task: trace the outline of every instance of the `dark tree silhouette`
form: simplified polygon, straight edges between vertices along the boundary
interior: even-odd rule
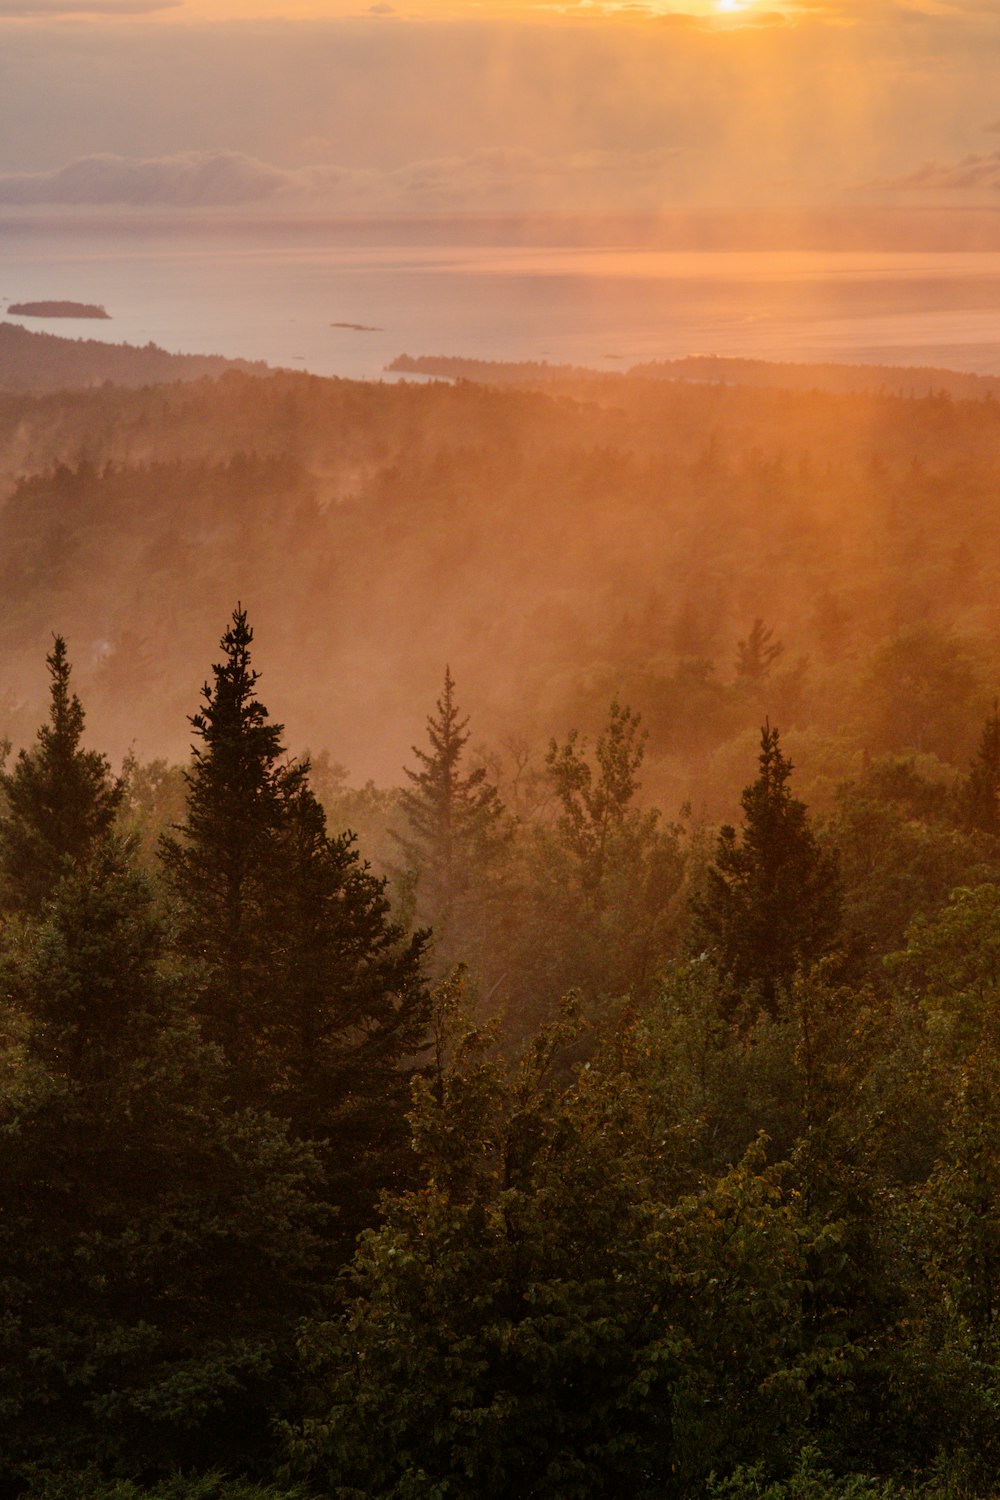
[[[787,985],[798,968],[820,957],[832,945],[840,925],[841,897],[836,858],[821,850],[809,825],[805,804],[792,796],[788,784],[792,767],[780,750],[778,729],[762,727],[758,777],[742,793],[744,824],[740,833],[727,824],[719,833],[714,864],[708,870],[705,894],[694,903],[696,943],[709,945],[738,988],[754,987],[767,1007],[774,1010],[779,989]]]
[[[396,835],[399,845],[418,882],[418,909],[437,923],[446,924],[474,880],[474,873],[509,836],[505,811],[495,787],[488,783],[483,766],[461,774],[462,755],[469,739],[467,717],[462,719],[454,697],[454,679],[446,666],[443,690],[434,714],[426,719],[430,750],[411,747],[421,769],[404,769],[410,785],[399,798],[409,825],[409,833]]]
[[[784,649],[782,642],[773,640],[773,629],[765,626],[762,619],[756,618],[747,639],[738,642],[735,668],[737,677],[754,682],[760,681],[766,677]]]
[[[425,934],[408,938],[390,916],[384,885],[361,862],[351,834],[329,838],[324,811],[308,785],[309,763],[287,763],[280,724],[271,723],[255,692],[258,675],[251,666],[252,630],[239,607],[222,641],[224,660],[213,668],[214,683],[204,689],[205,707],[190,720],[200,739],[188,777],[187,821],[161,843],[166,875],[177,902],[179,947],[199,983],[198,1007],[205,1035],[223,1049],[237,1100],[275,1110],[302,1137],[323,1141],[331,1194],[340,1211],[339,1228],[351,1235],[369,1218],[380,1190],[392,1181],[405,1154],[405,1115],[414,1065],[424,1034],[427,1004],[421,971]]]
[[[56,635],[52,651],[46,659],[51,679],[49,722],[39,729],[35,748],[20,751],[12,769],[0,774],[4,805],[0,821],[0,888],[5,909],[37,916],[63,872],[85,860],[98,841],[112,827],[122,796],[122,784],[113,778],[106,758],[96,751],[81,748],[85,716],[80,700],[70,690],[70,668],[64,638]]]
[[[1000,708],[995,703],[992,715],[985,722],[977,752],[971,763],[968,774],[960,789],[962,811],[969,827],[995,838],[1000,836]]]

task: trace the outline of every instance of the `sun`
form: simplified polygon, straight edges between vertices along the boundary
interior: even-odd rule
[[[729,13],[738,12],[747,9],[753,4],[753,0],[715,0],[717,9],[723,12]]]

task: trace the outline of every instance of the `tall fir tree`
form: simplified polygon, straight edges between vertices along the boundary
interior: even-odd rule
[[[221,643],[224,659],[213,666],[214,683],[203,686],[204,707],[189,720],[201,743],[193,748],[193,763],[187,774],[187,815],[176,837],[164,837],[160,846],[167,880],[178,899],[179,942],[184,955],[202,966],[204,977],[202,1004],[205,1033],[221,1046],[245,1093],[258,1096],[270,1072],[267,1056],[276,1022],[273,989],[276,934],[272,918],[277,894],[275,856],[282,836],[286,795],[301,781],[302,769],[286,765],[281,725],[271,722],[255,691],[259,675],[251,666],[252,631],[245,611],[238,606]]]
[[[995,703],[993,712],[985,722],[977,752],[960,787],[960,804],[967,826],[992,838],[1000,838],[1000,706]]]
[[[7,1032],[17,1016],[21,1045],[4,1050],[5,1087],[0,1105],[0,1292],[4,1305],[0,1394],[4,1423],[0,1493],[21,1493],[16,1476],[33,1463],[66,1470],[96,1462],[119,1474],[167,1473],[194,1464],[254,1465],[268,1449],[270,1421],[281,1401],[296,1319],[314,1308],[327,1271],[321,1168],[308,1144],[291,1142],[287,1127],[267,1114],[220,1109],[226,1085],[217,1051],[199,1038],[181,977],[162,964],[163,938],[147,878],[131,868],[125,846],[110,839],[58,883],[42,919],[26,936],[11,933],[1,961]]]
[[[830,950],[840,926],[841,892],[836,859],[820,848],[810,826],[805,805],[792,795],[788,783],[793,768],[780,749],[778,730],[765,723],[762,729],[758,776],[741,794],[744,822],[740,834],[729,824],[719,831],[714,864],[708,869],[705,893],[694,902],[695,943],[711,948],[738,990],[753,987],[767,1008],[775,1010],[779,990],[787,987],[796,971]]]
[[[0,773],[3,808],[0,818],[0,898],[6,910],[37,917],[62,874],[82,862],[113,825],[122,797],[122,784],[112,776],[107,759],[97,751],[81,748],[85,716],[80,700],[70,689],[71,670],[64,638],[58,635],[46,660],[51,680],[49,719],[39,730],[35,747],[20,751],[11,770]]]
[[[434,714],[426,719],[430,750],[411,747],[420,769],[404,768],[410,785],[401,793],[400,802],[408,824],[408,832],[395,834],[416,887],[416,909],[420,919],[433,925],[440,958],[481,958],[485,927],[499,894],[498,864],[512,837],[512,825],[495,786],[490,784],[482,765],[463,773],[463,755],[469,740],[468,717],[463,718],[456,703],[454,678],[446,665],[443,690]]]
[[[344,1234],[353,1233],[370,1219],[379,1191],[392,1183],[407,1160],[405,1118],[412,1075],[426,1024],[427,999],[422,977],[424,933],[408,938],[391,916],[384,886],[360,860],[351,834],[330,838],[323,809],[308,786],[308,763],[287,764],[280,725],[271,722],[255,691],[258,677],[250,662],[253,633],[240,607],[222,641],[224,660],[213,668],[214,683],[204,689],[205,706],[191,721],[200,740],[188,778],[187,819],[161,846],[167,879],[177,901],[179,951],[199,977],[199,1009],[205,1035],[223,1049],[236,1099],[268,1108],[289,1121],[298,1136],[327,1142],[322,1153]]]
[[[330,837],[323,809],[303,777],[285,789],[282,836],[274,858],[280,877],[273,923],[280,940],[275,952],[275,991],[280,1007],[280,1034],[275,1032],[277,1073],[272,1106],[290,1120],[297,1135],[326,1143],[321,1152],[342,1230],[353,1233],[372,1220],[380,1193],[405,1179],[411,1159],[406,1121],[414,1063],[424,1041],[429,1005],[422,973],[426,932],[407,937],[402,926],[392,919],[385,880],[376,878],[360,857],[352,832]]]

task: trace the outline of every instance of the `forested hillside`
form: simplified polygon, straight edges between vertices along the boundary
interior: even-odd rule
[[[1000,1371],[1000,1063],[996,955],[1000,916],[999,521],[1000,407],[978,402],[576,379],[539,391],[228,375],[217,382],[0,399],[3,757],[0,767],[0,1495],[15,1500],[606,1500],[996,1500]]]
[[[261,362],[230,360],[225,357],[171,354],[151,342],[142,347],[87,339],[71,338],[27,329],[16,323],[1,321],[0,326],[0,392],[39,394],[108,383],[128,387],[189,380],[221,375],[226,369],[235,368],[250,373],[264,373],[268,367]],[[51,308],[78,309],[75,303],[36,304],[52,316]],[[93,308],[84,315],[108,318],[103,308]],[[18,309],[12,305],[7,311],[14,314]]]
[[[184,752],[184,703],[216,634],[219,609],[243,598],[267,644],[292,744],[325,747],[357,777],[395,781],[421,715],[450,661],[485,742],[515,739],[542,750],[550,734],[598,727],[615,692],[640,712],[649,731],[647,783],[672,811],[687,799],[712,815],[732,811],[755,728],[769,712],[787,734],[810,797],[822,799],[869,754],[916,749],[956,766],[968,755],[997,686],[995,662],[1000,615],[993,584],[1000,548],[994,501],[1000,467],[1000,408],[992,401],[815,394],[618,379],[510,392],[474,386],[361,385],[290,374],[256,380],[230,373],[219,382],[0,400],[0,548],[5,570],[1,621],[7,730],[19,743],[41,711],[33,666],[55,627],[69,636],[102,742],[117,757],[134,741],[143,755]],[[766,663],[739,656],[757,621],[783,649]]]

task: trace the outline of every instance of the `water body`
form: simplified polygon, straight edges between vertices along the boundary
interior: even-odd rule
[[[113,321],[14,319],[28,327],[110,342],[154,343],[174,352],[226,354],[325,375],[377,379],[399,353],[572,363],[611,370],[649,359],[708,354],[779,359],[936,365],[985,374],[1000,374],[1000,252],[690,252],[616,246],[545,246],[414,242],[395,230],[278,226],[214,228],[43,226],[0,222],[0,314],[10,302],[60,300],[104,304]]]

